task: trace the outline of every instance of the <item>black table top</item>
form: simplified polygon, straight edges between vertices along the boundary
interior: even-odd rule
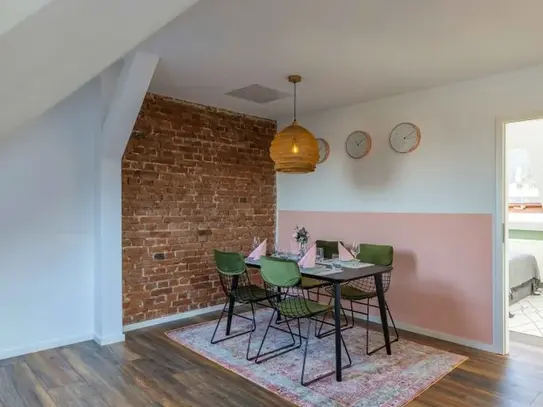
[[[392,271],[394,267],[390,266],[383,266],[374,265],[366,267],[354,269],[352,268],[343,267],[341,272],[330,274],[320,275],[308,273],[304,273],[303,269],[300,270],[301,274],[306,277],[333,283],[341,282],[342,283],[362,278],[374,276],[374,275]],[[258,260],[245,259],[246,264],[251,267],[260,268],[260,264]]]

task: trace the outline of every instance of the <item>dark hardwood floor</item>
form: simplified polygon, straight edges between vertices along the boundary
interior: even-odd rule
[[[242,406],[286,406],[291,405],[279,397],[224,369],[167,339],[163,332],[173,328],[213,318],[213,315],[128,333],[125,343],[101,348],[92,342],[87,342],[0,361],[0,407],[86,407],[90,406],[105,407]],[[543,349],[513,342],[510,356],[506,357],[491,354],[405,332],[403,338],[469,356],[468,360],[409,404],[410,407],[439,407],[443,406],[496,407],[543,407]]]

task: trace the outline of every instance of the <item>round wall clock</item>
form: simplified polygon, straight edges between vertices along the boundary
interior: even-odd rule
[[[317,164],[321,164],[325,162],[328,158],[329,157],[330,149],[328,142],[326,140],[318,138],[319,139],[316,139],[318,144],[319,158]]]
[[[389,141],[391,148],[395,151],[399,153],[408,153],[414,151],[418,147],[420,143],[421,137],[420,129],[415,125],[411,123],[400,123],[392,130],[389,137]]]
[[[372,144],[371,136],[367,133],[362,131],[355,131],[347,137],[346,144],[346,151],[349,156],[354,159],[359,159],[365,156],[370,152]]]

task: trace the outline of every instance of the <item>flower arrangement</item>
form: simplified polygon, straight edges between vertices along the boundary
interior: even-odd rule
[[[305,245],[308,243],[309,239],[309,234],[305,227],[301,226],[296,226],[293,236],[297,243],[301,245]]]

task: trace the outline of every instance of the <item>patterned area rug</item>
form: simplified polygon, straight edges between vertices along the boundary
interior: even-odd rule
[[[384,349],[368,357],[365,352],[365,331],[361,325],[342,332],[354,364],[343,371],[343,382],[337,383],[333,374],[306,387],[299,384],[303,357],[303,347],[257,365],[245,360],[248,334],[213,345],[209,343],[217,321],[212,321],[167,332],[169,338],[203,356],[300,406],[400,407],[406,404],[468,358],[405,340],[392,344],[392,355],[388,356]],[[334,335],[319,340],[311,335],[309,343],[305,376],[306,380],[334,370]],[[257,311],[257,328],[253,335],[251,355],[256,354],[272,311],[265,309]],[[291,336],[287,333],[270,329],[262,351],[270,350],[292,342]],[[231,334],[250,328],[250,322],[234,317]],[[383,343],[382,334],[370,330],[370,349]],[[307,331],[307,321],[302,321],[302,335]],[[224,335],[225,317],[218,332]],[[342,352],[346,365],[348,360]],[[296,323],[290,322],[293,329]]]

